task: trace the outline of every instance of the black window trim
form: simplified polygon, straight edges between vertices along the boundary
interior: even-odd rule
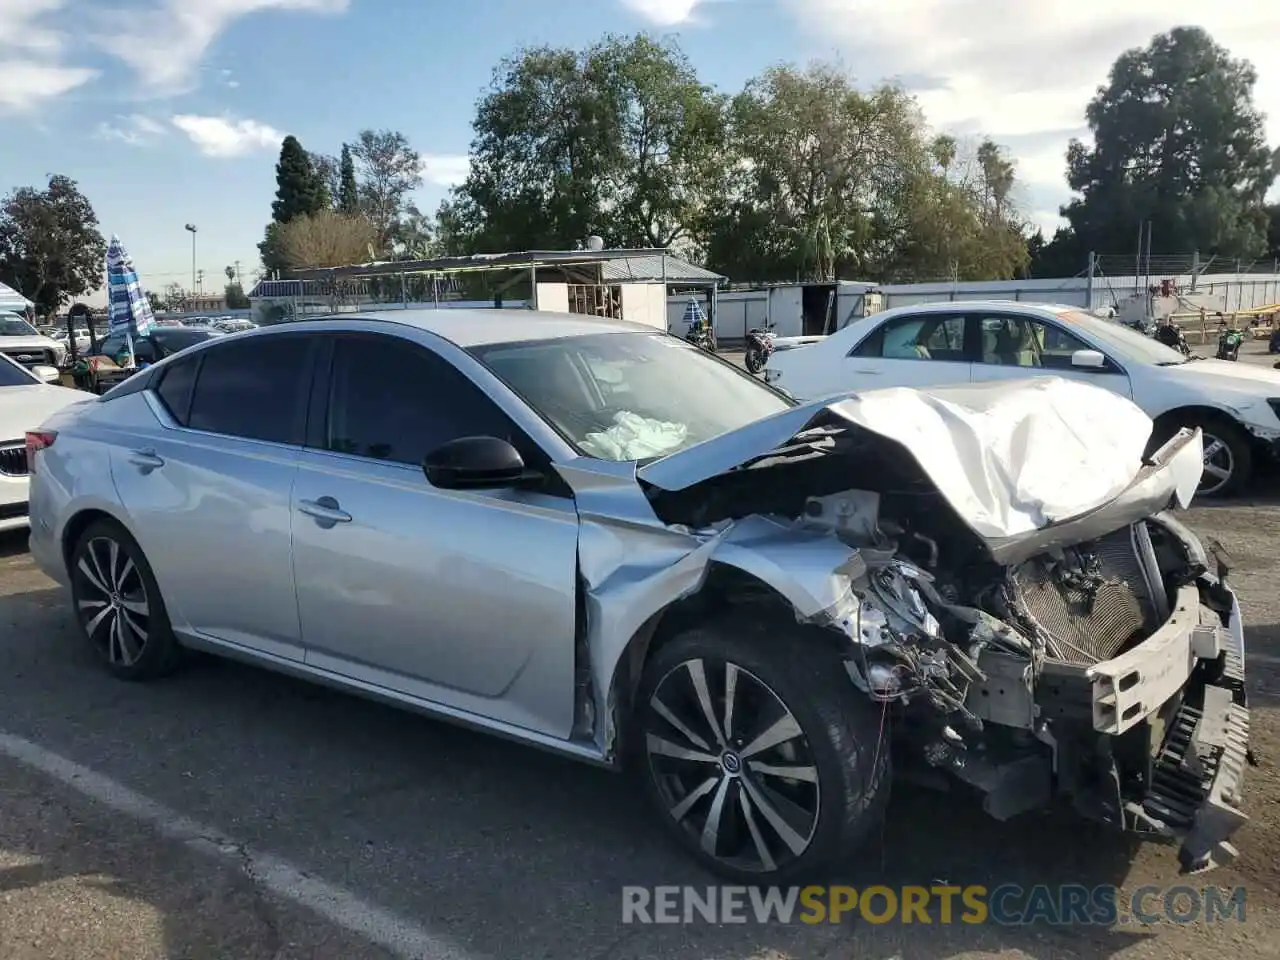
[[[421,476],[422,466],[326,449],[331,379],[336,348],[341,340],[370,340],[378,342],[390,341],[401,349],[427,357],[429,362],[434,361],[445,364],[472,385],[510,425],[527,447],[537,452],[542,463],[529,466],[546,471],[553,483],[543,492],[564,495],[553,481],[559,476],[551,469],[552,459],[548,452],[478,383],[443,354],[418,341],[388,332],[369,330],[338,330],[319,333],[316,338],[325,342],[313,366],[315,373],[311,386],[306,421],[304,446],[311,453],[364,464],[371,464],[404,469]]]
[[[1106,350],[1096,345],[1072,330],[1069,325],[1040,315],[1012,310],[981,310],[973,309],[966,313],[967,327],[971,328],[977,350],[974,363],[984,367],[997,367],[1005,365],[985,363],[981,326],[981,321],[985,319],[1013,319],[1038,323],[1071,336],[1086,346],[1102,354],[1105,361],[1104,367],[1095,372],[1099,374],[1115,374],[1128,376],[1127,370]],[[1051,370],[1055,368],[1037,367],[1038,370]]]
[[[167,421],[164,425],[165,429],[203,436],[224,438],[242,442],[265,445],[269,447],[295,450],[303,448],[305,444],[309,400],[316,377],[316,360],[319,346],[315,335],[305,332],[288,331],[270,335],[270,339],[285,338],[301,341],[308,354],[299,390],[301,403],[298,415],[291,431],[295,439],[291,441],[275,441],[193,428],[177,421],[167,409],[155,390],[150,391],[155,395],[150,398],[154,407],[162,411]],[[190,411],[204,368],[204,362],[209,351],[248,341],[238,339],[229,343],[221,338],[209,338],[208,346],[198,345],[198,368],[195,373],[184,419],[189,419]]]

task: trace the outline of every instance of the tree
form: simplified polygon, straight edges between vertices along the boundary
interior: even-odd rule
[[[1156,244],[1167,251],[1188,252],[1197,249],[1231,258],[1252,258],[1266,250],[1266,218],[1262,202],[1277,173],[1266,144],[1262,116],[1252,102],[1257,73],[1247,61],[1234,59],[1201,28],[1180,27],[1156,36],[1146,47],[1123,52],[1085,111],[1094,146],[1073,139],[1067,152],[1068,185],[1081,195],[1063,208],[1079,248],[1107,252],[1133,249],[1140,224],[1150,220]]]
[[[1275,262],[1280,260],[1280,203],[1267,205],[1266,212],[1268,220],[1267,235],[1267,249],[1266,256]]]
[[[369,246],[377,241],[377,229],[362,215],[348,216],[327,208],[309,216],[299,217],[279,226],[278,241],[280,253],[286,269],[293,270],[324,268],[366,262],[369,258]]]
[[[0,206],[0,280],[21,291],[36,304],[37,311],[44,316],[53,314],[70,299],[86,295],[102,286],[107,245],[98,229],[98,220],[89,201],[80,191],[75,181],[63,175],[51,175],[46,189],[23,187],[8,195]]]
[[[321,175],[316,169],[312,155],[306,151],[296,137],[289,135],[283,140],[279,159],[276,169],[277,191],[272,207],[272,218],[279,223],[286,223],[296,217],[314,214],[328,205],[325,186]]]
[[[342,147],[339,169],[339,181],[337,191],[335,195],[337,208],[344,214],[353,215],[359,212],[359,195],[354,163],[350,146],[344,143]]]
[[[329,155],[314,152],[309,154],[316,176],[323,188],[324,204],[328,206],[336,206],[340,187],[340,177],[339,160]]]
[[[226,309],[241,310],[251,308],[251,303],[239,282],[233,281],[225,285],[224,294]]]
[[[151,291],[147,291],[147,295],[148,301],[153,313],[157,313],[162,312],[165,308],[161,297],[157,294]]]
[[[410,147],[407,138],[397,131],[367,129],[360,132],[357,140],[350,150],[354,165],[360,172],[359,193],[361,212],[375,230],[375,246],[380,256],[389,252],[408,201],[408,195],[422,185],[421,156]]]
[[[296,137],[289,135],[284,138],[276,168],[277,192],[272,207],[272,222],[267,225],[259,249],[264,268],[271,272],[287,269],[277,239],[279,225],[287,223],[297,217],[314,214],[331,206],[328,189],[321,173],[317,171],[313,156],[306,151]]]
[[[726,100],[699,82],[693,66],[675,44],[641,37],[610,37],[581,51],[543,47],[525,49],[500,63],[476,114],[470,173],[448,207],[449,229],[441,232],[455,239],[470,234],[473,245],[488,249],[571,248],[594,232],[613,245],[643,247],[678,245],[696,248],[724,168]]]

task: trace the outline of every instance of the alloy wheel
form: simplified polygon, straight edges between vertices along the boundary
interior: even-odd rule
[[[651,777],[669,817],[709,856],[745,872],[769,873],[778,870],[804,854],[812,842],[819,822],[820,788],[816,762],[803,728],[781,698],[755,674],[731,662],[707,658],[686,660],[669,671],[655,687],[645,711],[645,748]]]
[[[74,570],[77,613],[86,635],[111,664],[126,667],[134,665],[144,653],[149,638],[150,610],[146,588],[140,570],[126,550],[115,540],[108,537],[96,537],[87,541]]]
[[[1203,471],[1198,492],[1203,495],[1212,495],[1225,487],[1230,481],[1235,468],[1235,458],[1229,445],[1221,438],[1208,433],[1203,433]]]

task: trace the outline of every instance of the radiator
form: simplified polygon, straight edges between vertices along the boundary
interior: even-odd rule
[[[1060,556],[1038,556],[1017,567],[1011,575],[1016,603],[1047,640],[1047,655],[1062,662],[1088,665],[1109,659],[1157,629],[1160,583],[1147,577],[1142,557],[1146,534],[1145,525],[1138,524],[1063,551]]]

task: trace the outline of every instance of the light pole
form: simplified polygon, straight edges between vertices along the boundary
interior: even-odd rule
[[[191,223],[186,223],[184,229],[192,234],[192,285],[191,290],[194,297],[196,290],[196,242],[197,226]]]

